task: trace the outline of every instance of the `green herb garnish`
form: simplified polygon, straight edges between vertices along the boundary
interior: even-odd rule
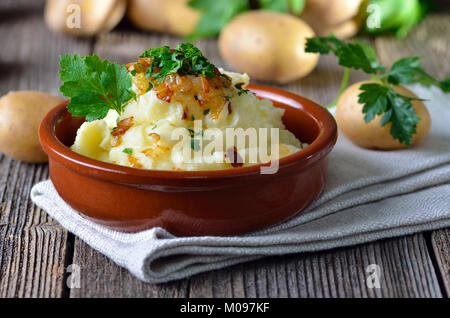
[[[123,153],[124,153],[131,156],[133,153],[133,149],[131,148],[125,148],[124,150],[123,148]]]
[[[207,110],[204,110],[203,114],[206,116],[206,115],[210,113],[210,109],[205,109]]]
[[[140,57],[151,57],[151,64],[146,71],[146,76],[155,78],[158,81],[163,81],[169,74],[177,73],[180,75],[188,75],[203,76],[209,78],[215,77],[215,67],[205,58],[200,50],[191,43],[183,43],[178,45],[174,50],[167,46],[158,47],[145,51]]]
[[[192,114],[191,113],[190,120],[192,121],[196,120],[195,119],[194,115]]]
[[[83,57],[76,55],[65,55],[60,57],[60,78],[63,83],[60,89],[64,96],[69,97],[70,101],[67,107],[70,113],[75,116],[85,116],[87,121],[91,121],[104,118],[110,109],[114,109],[121,116],[124,107],[131,99],[135,99],[136,95],[132,89],[132,76],[136,75],[135,71],[130,72],[123,66],[100,59],[97,55]],[[175,49],[171,49],[167,46],[159,47],[145,51],[140,57],[150,57],[151,64],[146,71],[146,78],[151,77],[157,81],[163,81],[170,74],[177,73],[182,76],[187,75],[203,76],[209,78],[215,77],[217,69],[206,59],[198,48],[189,43],[181,43]],[[149,82],[148,92],[153,88],[153,84]]]
[[[247,90],[243,88],[242,87],[243,83],[239,83],[234,85],[239,91],[238,92],[238,96],[242,96],[241,95],[249,93],[249,90]]]
[[[411,101],[416,99],[399,94],[393,89],[394,85],[418,83],[428,86],[433,85],[440,87],[445,92],[449,92],[450,80],[438,81],[424,71],[420,64],[420,59],[416,57],[403,58],[395,62],[389,71],[381,65],[374,49],[367,43],[360,41],[356,41],[352,43],[345,43],[333,36],[327,37],[316,37],[307,39],[305,52],[327,54],[331,52],[337,56],[339,65],[344,66],[345,70],[339,94],[336,100],[326,107],[335,106],[340,96],[347,87],[350,69],[359,69],[371,75],[375,82],[363,84],[360,88],[359,103],[364,105],[362,111],[365,115],[364,119],[367,124],[378,115],[383,115],[381,121],[382,126],[392,122],[390,132],[393,138],[406,145],[410,145],[419,120]]]
[[[200,148],[200,144],[199,140],[195,139],[191,139],[191,144],[190,142],[191,148],[192,149],[195,151],[199,151],[201,147]]]
[[[194,130],[189,127],[187,128],[185,129],[187,129],[189,133],[191,138],[192,138],[196,135],[195,134]]]
[[[60,57],[60,78],[63,83],[60,89],[63,95],[71,99],[67,107],[70,113],[75,116],[85,116],[87,121],[91,121],[104,118],[110,109],[116,110],[119,115],[122,113],[124,105],[132,99],[135,98],[135,94],[132,90],[132,77],[125,67],[118,64],[102,60],[96,55],[84,57],[76,55],[65,55]]]

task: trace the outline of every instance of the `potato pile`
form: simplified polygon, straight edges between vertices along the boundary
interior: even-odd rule
[[[122,20],[126,13],[126,11],[131,22],[138,27],[147,31],[162,32],[182,36],[189,34],[193,31],[199,19],[200,13],[187,5],[188,0],[94,0],[47,0],[45,11],[45,20],[50,29],[56,32],[76,36],[92,36],[110,31]]]
[[[306,4],[302,13],[298,16],[288,6],[283,13],[265,10],[262,2],[255,1],[264,9],[253,10],[250,0],[245,10],[236,16],[223,28],[219,37],[220,51],[225,61],[238,72],[245,73],[258,80],[276,83],[286,83],[303,77],[310,73],[317,65],[318,57],[313,54],[304,52],[305,38],[317,35],[327,35],[331,32],[342,39],[355,34],[359,28],[357,16],[364,0],[306,0]],[[224,3],[209,3],[195,8],[189,7],[188,0],[48,0],[44,16],[48,25],[54,31],[77,36],[91,36],[110,31],[127,14],[129,20],[137,27],[147,31],[165,33],[184,37],[193,34],[200,23],[206,24],[200,17],[209,9],[222,7]],[[73,17],[78,12],[80,16],[81,28],[73,28]],[[80,7],[79,12],[73,10],[74,5]],[[247,0],[241,0],[244,7]],[[210,24],[215,22],[208,20]]]
[[[45,10],[45,21],[50,29],[57,32],[75,36],[91,36],[112,30],[122,19],[125,13],[128,0],[47,0]]]

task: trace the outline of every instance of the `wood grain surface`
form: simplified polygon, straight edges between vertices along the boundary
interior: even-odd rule
[[[21,163],[0,154],[0,297],[258,297],[444,297],[449,295],[450,277],[450,229],[384,240],[362,245],[316,253],[307,253],[265,258],[260,260],[202,274],[171,283],[154,285],[143,283],[69,233],[30,202],[29,193],[33,183],[49,178],[47,166]],[[179,38],[140,32],[123,22],[114,32],[92,39],[77,39],[56,35],[48,31],[43,21],[43,1],[1,0],[0,5],[0,40],[3,44],[0,49],[0,96],[11,90],[33,89],[58,94],[58,55],[68,52],[86,55],[94,52],[105,58],[124,63],[134,59],[143,49],[164,44],[173,45],[179,42]],[[441,77],[450,75],[448,60],[450,22],[447,15],[435,15],[429,17],[403,41],[390,38],[377,38],[374,43],[383,62],[389,64],[400,56],[419,55],[424,57],[424,64],[428,71]],[[321,58],[318,68],[307,78],[280,87],[309,97],[323,104],[333,101],[339,88],[342,71],[333,57]],[[215,40],[205,40],[197,44],[214,63],[226,66],[220,57]],[[67,268],[72,263],[81,267],[81,287],[70,289],[66,286]],[[368,289],[366,267],[371,264],[378,264],[381,269],[380,289]],[[352,83],[365,78],[362,73],[354,72],[351,78]]]

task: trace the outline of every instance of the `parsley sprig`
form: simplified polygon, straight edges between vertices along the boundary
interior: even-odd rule
[[[126,68],[118,64],[102,60],[96,55],[82,57],[76,54],[74,55],[65,55],[60,57],[60,79],[64,82],[60,89],[64,96],[69,97],[70,101],[67,107],[71,114],[75,116],[85,116],[87,121],[91,121],[105,117],[110,109],[114,109],[121,115],[124,105],[136,96],[132,89],[132,78]]]
[[[424,71],[420,64],[420,58],[416,57],[403,58],[395,62],[389,71],[381,64],[373,47],[362,41],[356,41],[346,44],[332,35],[328,37],[314,37],[307,40],[305,52],[327,54],[332,53],[337,56],[339,65],[344,66],[345,70],[339,94],[336,100],[326,107],[335,106],[340,96],[347,87],[350,69],[359,69],[370,75],[375,82],[361,85],[359,98],[358,102],[364,105],[362,111],[365,115],[364,119],[367,124],[378,115],[382,115],[381,126],[392,123],[390,131],[393,138],[406,145],[410,145],[419,120],[411,101],[420,99],[405,96],[397,93],[392,86],[399,85],[417,83],[427,86],[435,85],[445,92],[450,92],[450,78],[440,81],[435,79]]]
[[[144,52],[140,57],[147,57],[151,58],[151,64],[147,69],[146,76],[155,78],[158,81],[163,81],[169,74],[177,73],[180,75],[190,75],[203,76],[209,78],[215,77],[215,68],[202,53],[197,47],[190,43],[181,43],[174,49],[172,49],[168,46],[164,46],[151,49]]]

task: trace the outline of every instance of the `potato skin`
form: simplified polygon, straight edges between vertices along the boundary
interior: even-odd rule
[[[364,115],[362,112],[363,105],[358,103],[358,95],[361,93],[360,86],[366,83],[377,83],[373,81],[363,81],[355,84],[347,88],[339,99],[337,104],[336,115],[336,119],[338,126],[342,133],[354,143],[359,146],[370,149],[374,149],[391,150],[409,147],[401,143],[390,135],[391,122],[382,127],[380,124],[381,116],[376,116],[370,123],[366,124],[364,120]],[[427,135],[431,125],[431,119],[428,111],[424,104],[420,101],[411,101],[419,119],[417,126],[417,133],[413,136],[411,145],[416,144]],[[401,86],[395,86],[394,90],[403,95],[410,97],[417,97],[413,92]]]
[[[45,10],[44,17],[47,25],[53,32],[62,33],[74,36],[87,37],[91,36],[112,30],[122,19],[125,14],[127,4],[126,0],[104,0],[100,1],[96,0],[47,0]],[[81,24],[81,28],[69,28],[67,21],[73,13],[69,10],[72,4],[80,5]]]
[[[188,35],[194,31],[200,16],[200,12],[188,6],[188,0],[129,0],[128,17],[132,23],[143,30],[161,32],[182,36]]]
[[[32,91],[19,91],[12,92],[0,98],[0,117],[2,120],[0,127],[0,151],[14,159],[21,160],[26,162],[37,163],[47,162],[47,156],[41,148],[38,135],[39,126],[42,120],[49,110],[63,101],[63,99],[49,94]]]
[[[305,76],[311,72],[318,63],[319,54],[304,53],[304,48],[307,38],[315,36],[314,31],[304,22],[300,19],[291,15],[259,10],[242,13],[231,21],[222,31],[219,38],[219,47],[221,55],[229,65],[239,72],[245,72],[255,79],[268,82],[281,83],[286,83]]]

